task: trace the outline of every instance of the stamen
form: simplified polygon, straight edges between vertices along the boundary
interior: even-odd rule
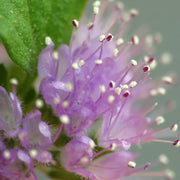
[[[124,85],[120,85],[121,89],[124,90],[128,89],[130,87],[126,84]]]
[[[62,107],[66,109],[67,107],[68,109],[69,103],[68,101],[64,101],[62,104]]]
[[[138,45],[139,43],[139,37],[136,35],[132,37],[131,40],[134,45]]]
[[[108,101],[109,103],[113,103],[113,102],[115,99],[116,98],[112,95],[109,95],[108,97]]]
[[[157,93],[160,95],[165,95],[166,93],[166,89],[162,87],[160,87],[157,89]]]
[[[45,43],[47,46],[53,43],[51,38],[48,36],[46,36],[45,39]]]
[[[69,124],[70,122],[70,120],[68,116],[66,115],[61,115],[60,117],[60,121],[64,124]]]
[[[162,76],[162,81],[166,84],[172,84],[173,81],[171,77],[169,76],[164,76],[163,78]]]
[[[100,42],[105,41],[103,40],[107,37],[103,34],[99,36],[99,40]]]
[[[129,87],[133,88],[134,87],[138,84],[137,83],[136,81],[131,81],[129,85]]]
[[[117,48],[113,50],[113,56],[116,57],[117,57],[117,56],[119,52],[119,50]]]
[[[44,105],[44,103],[42,99],[37,99],[35,102],[35,106],[39,109],[41,109]]]
[[[11,78],[10,80],[10,84],[13,86],[17,86],[18,84],[18,80],[15,78]]]
[[[132,59],[131,62],[132,67],[133,66],[137,66],[137,64],[138,64],[136,60]]]
[[[156,124],[159,125],[164,123],[165,121],[164,117],[160,116],[158,116],[155,121],[156,121]]]
[[[66,89],[69,91],[73,91],[74,87],[72,83],[66,83]]]
[[[56,51],[54,51],[52,55],[55,60],[58,60],[58,52]]]
[[[86,157],[82,157],[80,160],[80,162],[82,165],[86,165],[89,161],[88,157],[84,156]]]
[[[154,97],[158,95],[158,93],[156,89],[152,89],[150,92],[150,95]]]
[[[121,38],[120,38],[116,41],[116,45],[119,46],[123,44],[124,42],[125,41]]]
[[[114,81],[110,81],[109,86],[110,88],[114,88],[115,86],[115,82]]]
[[[111,41],[113,38],[113,36],[110,32],[106,38],[107,41]]]
[[[101,4],[101,2],[97,0],[97,2],[96,0],[93,4],[94,7],[99,7]]]
[[[128,163],[128,167],[133,168],[137,167],[136,166],[136,162],[132,161],[129,161]]]
[[[120,87],[116,87],[115,89],[115,93],[118,95],[120,95],[122,90]]]
[[[89,30],[93,28],[94,26],[95,25],[91,22],[87,24],[87,27]]]
[[[103,63],[104,62],[100,59],[96,59],[98,60],[95,60],[95,64],[99,65]]]
[[[133,17],[133,18],[139,14],[139,12],[135,9],[131,9],[130,12],[131,17]]]
[[[93,140],[90,140],[89,143],[90,148],[93,149],[94,149],[96,145]]]
[[[173,142],[173,146],[178,147],[180,146],[180,141],[178,140],[177,140]]]
[[[77,28],[79,27],[79,20],[78,22],[75,18],[72,22],[73,26]]]
[[[72,64],[72,68],[76,70],[79,68],[78,64],[76,62]]]
[[[147,65],[143,67],[143,71],[145,72],[149,72],[150,71],[150,67],[151,66]]]
[[[4,150],[3,153],[3,157],[6,159],[10,159],[11,155],[10,151],[8,150]]]
[[[103,93],[107,90],[106,89],[104,85],[100,85],[99,88],[101,93]]]
[[[80,68],[81,67],[84,66],[85,62],[84,60],[80,60],[78,64]]]
[[[99,12],[99,7],[95,6],[94,5],[93,10],[94,15],[97,15]]]
[[[173,124],[170,129],[172,130],[170,131],[176,132],[178,129],[178,124]]]
[[[159,162],[165,165],[167,165],[169,163],[169,159],[168,158],[165,154],[161,154],[158,159],[159,159]]]
[[[124,92],[123,96],[126,98],[130,95],[130,92],[128,90]]]
[[[30,156],[33,158],[35,158],[37,155],[38,154],[36,149],[31,149],[29,152]]]
[[[59,97],[55,97],[53,100],[54,104],[59,104],[60,102],[60,98]]]

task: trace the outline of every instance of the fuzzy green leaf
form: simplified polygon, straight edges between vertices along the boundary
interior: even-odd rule
[[[70,38],[72,29],[72,19],[79,19],[87,0],[44,0],[40,1],[36,0],[0,0],[0,38],[5,46],[12,60],[21,67],[28,72],[32,72],[30,73],[34,75],[37,69],[36,67],[39,54],[45,46],[44,42],[45,36],[50,36],[56,44],[56,47],[63,43],[69,43]]]

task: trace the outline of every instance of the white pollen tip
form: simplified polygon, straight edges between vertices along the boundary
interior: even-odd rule
[[[45,43],[47,46],[53,43],[51,38],[48,36],[46,36],[45,39]]]
[[[168,76],[164,76],[163,78],[162,76],[162,81],[167,84],[172,84],[173,82],[172,77]]]
[[[112,152],[113,151],[116,149],[117,145],[114,143],[112,143],[111,148]]]
[[[68,116],[66,115],[61,115],[60,118],[61,123],[65,124],[69,124],[70,121]]]
[[[134,45],[138,45],[140,41],[139,42],[139,37],[136,35],[132,37],[131,40]]]
[[[69,82],[70,83],[66,83],[66,89],[69,91],[73,91],[74,87],[74,85],[73,84]]]
[[[111,80],[109,84],[110,87],[113,88],[115,87],[115,82]]]
[[[66,109],[67,107],[68,109],[69,103],[68,101],[64,101],[62,104],[62,107]]]
[[[99,36],[99,41],[101,42],[107,37],[103,34]]]
[[[75,28],[79,27],[79,20],[78,22],[75,18],[72,22],[74,27],[77,27]]]
[[[156,89],[152,89],[151,91],[150,89],[150,95],[154,97],[158,95],[158,93]]]
[[[44,103],[42,99],[37,99],[35,102],[35,106],[39,109],[43,107],[44,105]]]
[[[118,40],[117,38],[116,45],[118,46],[122,45],[124,42],[125,41],[121,38],[119,38]]]
[[[116,87],[115,89],[115,93],[118,95],[120,95],[122,90],[120,87]]]
[[[138,84],[137,83],[136,81],[131,81],[129,85],[129,87],[133,88],[134,87]]]
[[[93,140],[90,140],[89,143],[90,148],[93,149],[94,149],[96,145]]]
[[[172,130],[170,131],[176,132],[178,129],[178,124],[173,124],[170,129]]]
[[[76,62],[72,64],[72,68],[76,70],[79,68],[78,64]]]
[[[103,93],[107,90],[106,89],[104,85],[100,85],[99,88],[100,92]]]
[[[116,98],[112,95],[109,95],[108,97],[108,101],[109,103],[113,103],[115,99]]]
[[[165,65],[167,65],[171,63],[172,59],[172,55],[170,53],[166,52],[162,54],[160,60],[161,63]]]
[[[33,149],[32,148],[29,152],[30,156],[33,158],[35,158],[36,157],[38,153],[37,154],[37,150]]]
[[[165,95],[166,93],[166,89],[162,87],[159,87],[157,90],[158,94],[161,95]]]
[[[128,89],[130,87],[126,84],[122,85],[120,85],[121,89],[124,90]]]
[[[109,33],[106,38],[108,40],[106,41],[111,41],[114,37],[111,33]]]
[[[131,17],[134,17],[138,15],[139,13],[137,9],[131,9],[130,12]]]
[[[93,4],[94,7],[99,7],[101,4],[101,2],[97,0],[97,2],[96,0]]]
[[[162,164],[167,165],[169,163],[169,159],[168,158],[165,154],[161,154],[159,157],[159,162]]]
[[[99,7],[95,6],[93,8],[93,12],[96,16],[99,12]]]
[[[84,165],[88,163],[89,161],[88,157],[84,156],[86,157],[82,157],[80,160],[80,163]]]
[[[10,159],[11,155],[11,154],[9,150],[4,150],[3,153],[4,158],[6,159]]]
[[[175,178],[175,174],[174,171],[173,171],[169,169],[167,169],[166,172],[166,177],[170,180],[174,179]]]
[[[132,161],[129,161],[128,163],[128,167],[135,168],[136,166],[136,162]]]
[[[18,85],[18,80],[15,78],[11,78],[10,80],[10,84],[16,86]]]
[[[95,64],[99,65],[103,63],[104,62],[100,59],[96,59],[98,60],[95,60]]]
[[[84,60],[80,60],[78,64],[80,68],[81,67],[84,66],[85,62]]]
[[[138,64],[136,60],[132,59],[131,62],[132,67],[133,66],[137,66],[137,64]]]
[[[58,52],[56,51],[54,51],[52,55],[55,60],[58,60]]]
[[[53,103],[55,104],[59,104],[60,102],[60,98],[56,97],[53,99]]]
[[[155,120],[157,125],[163,124],[165,121],[164,117],[162,116],[158,116],[158,118],[157,116]]]
[[[116,57],[118,56],[119,50],[117,48],[113,50],[113,56]]]

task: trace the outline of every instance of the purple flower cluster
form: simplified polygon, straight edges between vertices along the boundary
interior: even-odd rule
[[[15,93],[10,93],[10,96],[3,87],[0,87],[0,177],[14,180],[27,179],[35,180],[37,178],[34,172],[34,160],[35,160],[41,163],[48,163],[52,161],[52,157],[50,152],[46,149],[52,145],[51,137],[51,133],[49,127],[46,123],[41,120],[41,113],[36,110],[30,113],[23,119],[22,115],[22,111],[20,103]]]
[[[74,138],[63,148],[61,156],[62,163],[66,170],[74,172],[87,178],[101,180],[117,179],[134,174],[149,167],[149,163],[142,167],[135,169],[136,164],[134,160],[137,155],[127,151],[134,144],[157,141],[171,143],[175,146],[180,146],[179,139],[173,142],[164,140],[157,139],[156,134],[161,131],[169,130],[176,131],[178,126],[175,124],[170,128],[154,131],[153,127],[164,122],[162,112],[152,113],[158,103],[151,104],[153,97],[166,94],[166,86],[173,83],[172,77],[168,76],[163,77],[161,82],[158,83],[150,81],[149,75],[151,70],[155,68],[158,62],[154,57],[153,51],[154,47],[160,40],[160,35],[150,36],[145,36],[143,30],[138,32],[128,40],[124,40],[126,29],[132,20],[139,13],[134,9],[126,12],[122,3],[113,3],[109,1],[95,1],[93,4],[93,15],[89,24],[86,15],[83,16],[81,21],[73,20],[73,30],[70,45],[61,45],[55,52],[53,43],[50,37],[46,37],[46,42],[47,46],[40,55],[39,59],[38,70],[39,74],[42,79],[40,90],[44,98],[46,103],[51,105],[54,111],[60,120],[68,136]],[[94,149],[99,146],[104,148],[98,152]],[[88,137],[93,137],[97,140],[96,144]],[[112,152],[105,155],[101,155],[108,151]],[[161,173],[163,177],[167,175]]]

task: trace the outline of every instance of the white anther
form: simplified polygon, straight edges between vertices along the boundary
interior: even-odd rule
[[[100,85],[99,88],[100,92],[103,93],[107,90],[106,89],[104,85]]]
[[[66,83],[66,89],[69,91],[73,91],[74,87],[75,86],[71,83]]]
[[[95,6],[93,8],[93,12],[96,16],[99,12],[99,7]]]
[[[94,7],[99,7],[101,4],[101,2],[97,0],[97,2],[96,0],[93,4]]]
[[[130,12],[131,16],[134,17],[138,15],[139,13],[137,9],[131,9]]]
[[[108,101],[109,103],[113,103],[113,102],[115,99],[116,98],[112,95],[109,95],[108,97]]]
[[[110,33],[109,32],[106,38],[109,40],[107,41],[110,41],[115,37]]]
[[[136,35],[132,37],[132,43],[136,45],[140,44],[139,43],[139,37]]]
[[[160,59],[163,64],[166,65],[170,64],[172,60],[172,55],[169,53],[165,53],[161,55],[161,59]]]
[[[162,87],[159,87],[157,90],[158,94],[161,95],[165,95],[166,93],[166,89]]]
[[[85,64],[85,61],[84,60],[80,60],[78,64],[80,68],[81,67]]]
[[[104,62],[100,59],[96,59],[98,60],[95,60],[95,64],[99,65],[103,63]]]
[[[36,157],[38,153],[37,154],[37,150],[33,149],[32,148],[29,152],[30,156],[33,158],[35,158]]]
[[[56,51],[54,51],[52,55],[55,60],[58,60],[58,52]]]
[[[171,77],[169,76],[164,76],[163,78],[162,76],[162,81],[168,84],[171,84],[173,81]]]
[[[51,44],[52,43],[53,43],[51,38],[48,36],[46,36],[45,39],[45,43],[47,46]]]
[[[117,2],[116,5],[119,10],[125,9],[124,8],[124,4],[121,2]]]
[[[62,104],[63,109],[64,108],[68,108],[69,104],[69,102],[68,101],[64,101]]]
[[[3,152],[3,156],[5,159],[9,159],[11,156],[11,154],[9,150],[4,150]]]
[[[75,28],[79,27],[79,20],[78,22],[75,18],[72,22],[74,27],[77,27]]]
[[[117,48],[113,50],[113,56],[116,57],[117,57],[117,56],[119,52],[119,50]]]
[[[131,81],[129,85],[129,87],[133,88],[134,87],[138,84],[137,83],[136,81]]]
[[[123,44],[124,42],[125,41],[121,38],[119,38],[118,40],[117,38],[116,45],[118,46]]]
[[[103,34],[99,36],[99,41],[101,42],[107,37]]]
[[[120,87],[116,87],[115,89],[115,93],[118,95],[120,95],[122,90]]]
[[[136,60],[132,59],[131,61],[131,65],[136,66],[138,65],[136,64],[138,64]]]
[[[95,144],[93,140],[90,140],[89,143],[90,148],[93,149],[94,149],[96,145]]]
[[[68,116],[66,115],[61,115],[60,118],[61,123],[65,124],[69,124],[70,121]]]
[[[89,161],[88,157],[84,156],[86,157],[82,157],[80,160],[80,163],[84,165],[88,163]]]
[[[132,161],[129,161],[128,163],[128,167],[135,168],[136,166],[136,162]]]
[[[153,97],[158,95],[158,93],[156,89],[152,89],[150,92],[150,95],[153,96]]]
[[[178,124],[173,124],[170,129],[172,130],[170,131],[176,132],[178,129]]]
[[[112,143],[111,148],[112,152],[113,151],[116,149],[117,145],[114,143]]]
[[[155,69],[157,66],[157,62],[158,61],[154,60],[149,64],[151,69]]]
[[[121,89],[124,90],[128,89],[130,87],[126,84],[124,85],[120,85]]]
[[[147,64],[149,60],[149,57],[148,56],[144,56],[144,60]]]
[[[43,107],[44,105],[44,103],[42,99],[37,99],[35,102],[35,106],[39,109]]]
[[[167,169],[166,172],[166,177],[171,180],[175,178],[175,174],[174,171],[173,171],[169,169]]]
[[[165,154],[161,154],[159,157],[159,162],[166,165],[167,164],[169,163],[169,159],[168,158]]]
[[[72,65],[72,68],[76,70],[79,68],[78,63],[74,62]]]
[[[110,87],[114,88],[115,86],[115,82],[111,80],[109,84]]]
[[[18,80],[15,78],[11,78],[10,80],[10,84],[16,86],[18,85]]]
[[[158,118],[157,116],[155,120],[157,125],[163,124],[165,121],[164,117],[162,116],[158,116]]]
[[[59,104],[60,102],[60,98],[59,97],[55,97],[53,100],[54,105],[55,104]]]
[[[90,29],[93,27],[93,23],[91,22],[87,24],[87,28]]]
[[[151,47],[153,43],[153,39],[152,35],[147,35],[145,39],[145,43],[146,43],[148,47]]]

